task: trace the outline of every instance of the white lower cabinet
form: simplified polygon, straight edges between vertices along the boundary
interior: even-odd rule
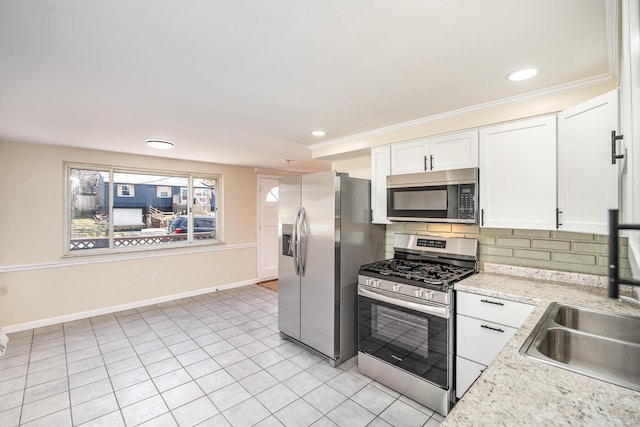
[[[487,366],[458,356],[456,358],[456,398],[461,398],[462,396],[476,380]]]
[[[513,301],[465,292],[456,291],[456,397],[460,399],[481,373],[495,358],[505,346],[533,310],[534,306]]]
[[[478,319],[458,314],[457,319],[457,354],[482,364],[487,365],[491,363],[518,329],[496,323],[490,322],[485,319]]]

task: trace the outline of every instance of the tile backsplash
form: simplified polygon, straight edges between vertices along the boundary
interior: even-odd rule
[[[607,276],[608,257],[607,236],[581,233],[558,231],[490,228],[482,228],[476,225],[442,224],[432,224],[412,222],[398,222],[386,226],[385,252],[387,258],[393,257],[393,240],[395,232],[460,237],[477,238],[479,242],[480,270],[484,270],[484,262],[535,268]],[[627,238],[620,238],[620,277],[632,277],[628,256]]]

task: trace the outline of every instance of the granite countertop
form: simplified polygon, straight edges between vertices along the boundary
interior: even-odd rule
[[[602,283],[573,284],[493,273],[480,273],[457,283],[454,287],[456,291],[463,291],[533,304],[536,308],[504,348],[447,416],[442,426],[507,425],[588,425],[593,426],[640,425],[640,393],[629,389],[550,365],[518,353],[520,348],[551,302],[558,302],[626,314],[640,316],[640,306],[607,298],[607,289],[602,287]],[[552,275],[534,274],[533,277],[556,278]],[[640,363],[631,359],[628,363]]]

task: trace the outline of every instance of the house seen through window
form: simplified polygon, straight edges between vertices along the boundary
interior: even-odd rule
[[[117,251],[132,248],[149,249],[174,245],[219,243],[220,228],[219,223],[218,176],[203,176],[149,173],[104,167],[78,167],[67,165],[68,219],[69,240],[68,253]]]

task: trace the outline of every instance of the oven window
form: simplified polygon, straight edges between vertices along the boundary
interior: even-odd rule
[[[363,296],[358,296],[358,322],[359,350],[409,372],[444,388],[448,388],[448,320],[442,318],[371,299]]]
[[[447,192],[446,188],[441,190],[423,190],[397,191],[393,193],[393,206],[395,210],[447,210]]]
[[[428,357],[428,341],[421,338],[428,336],[428,328],[429,320],[380,305],[376,305],[373,309],[376,313],[372,320],[372,338],[383,342],[387,342],[403,350],[403,352],[413,352],[416,356],[423,357]]]

